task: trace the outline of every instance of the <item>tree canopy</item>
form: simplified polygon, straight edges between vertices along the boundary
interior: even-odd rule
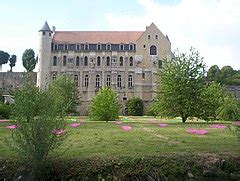
[[[9,58],[10,64],[9,63],[10,68],[10,72],[12,72],[12,67],[14,67],[16,63],[17,58],[16,55],[12,55],[10,59]]]
[[[30,72],[33,71],[35,67],[37,62],[37,57],[36,59],[35,54],[33,50],[31,49],[26,49],[23,54],[22,57],[23,64],[24,68],[28,71],[26,72]]]
[[[2,69],[2,65],[7,63],[9,60],[10,55],[6,52],[2,51],[0,51],[0,71]]]

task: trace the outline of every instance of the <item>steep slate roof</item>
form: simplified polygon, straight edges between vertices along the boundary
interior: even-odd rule
[[[125,44],[132,43],[136,42],[138,39],[143,33],[143,31],[56,31],[53,38],[53,43],[91,43],[95,44],[100,43],[110,43],[114,44],[125,43]]]
[[[48,31],[52,32],[46,20],[44,24],[42,27],[39,31]]]

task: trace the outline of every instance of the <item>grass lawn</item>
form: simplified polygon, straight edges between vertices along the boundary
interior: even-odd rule
[[[89,121],[85,117],[85,122],[78,127],[74,128],[67,126],[67,132],[68,136],[61,148],[56,152],[61,152],[64,150],[68,150],[64,153],[64,157],[69,158],[77,158],[75,157],[87,158],[95,156],[105,157],[112,156],[141,156],[158,155],[168,153],[206,153],[229,154],[238,154],[240,151],[240,145],[236,137],[228,128],[222,129],[215,129],[208,127],[212,124],[219,124],[232,125],[228,122],[218,122],[212,123],[193,121],[185,123],[181,123],[181,120],[177,118],[168,120],[157,118],[154,122],[150,121],[151,117],[129,117],[129,122],[122,124],[132,126],[132,130],[127,132],[122,130],[120,125],[118,125],[113,122],[101,122]],[[0,123],[0,157],[5,158],[10,157],[14,157],[14,153],[4,144],[4,139],[9,136],[12,130],[10,130],[5,127],[11,123]],[[187,128],[204,129],[208,130],[207,135],[197,135],[186,132]],[[167,123],[167,127],[159,127],[159,123]],[[67,122],[70,123],[74,122],[74,118],[71,119],[67,118]],[[75,121],[79,121],[78,117]]]

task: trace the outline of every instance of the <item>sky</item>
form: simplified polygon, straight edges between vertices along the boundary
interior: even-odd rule
[[[183,52],[187,51],[191,47],[195,47],[204,59],[208,67],[216,64],[221,68],[222,66],[229,65],[236,69],[240,69],[240,0],[123,0],[119,1],[113,0],[51,0],[53,1],[45,0],[38,1],[28,0],[13,0],[9,1],[0,1],[0,49],[9,53],[17,55],[17,63],[13,70],[14,72],[24,71],[22,64],[22,55],[25,49],[32,48],[37,55],[38,49],[38,31],[47,19],[50,27],[56,26],[56,30],[62,31],[69,30],[75,31],[88,30],[119,30],[131,30],[144,31],[147,25],[148,27],[153,21],[163,33],[168,35],[172,45],[172,51],[178,49]],[[7,71],[10,69],[9,65],[3,65],[3,71]]]

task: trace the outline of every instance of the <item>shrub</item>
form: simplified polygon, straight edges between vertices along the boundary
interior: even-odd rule
[[[147,109],[146,113],[148,116],[152,116],[157,117],[155,116],[159,115],[159,113],[158,108],[156,103],[154,103],[150,105]]]
[[[9,119],[11,112],[11,105],[5,104],[1,104],[0,102],[0,118],[2,118]]]
[[[134,98],[130,98],[126,103],[126,106],[128,111],[128,115],[137,116],[141,116],[143,115],[143,111],[144,107],[142,99],[138,97],[132,97]]]
[[[97,94],[92,100],[89,109],[89,117],[91,120],[106,121],[113,121],[117,119],[118,118],[119,104],[118,106],[117,96],[115,92],[109,88],[106,87],[101,89],[100,90]]]

